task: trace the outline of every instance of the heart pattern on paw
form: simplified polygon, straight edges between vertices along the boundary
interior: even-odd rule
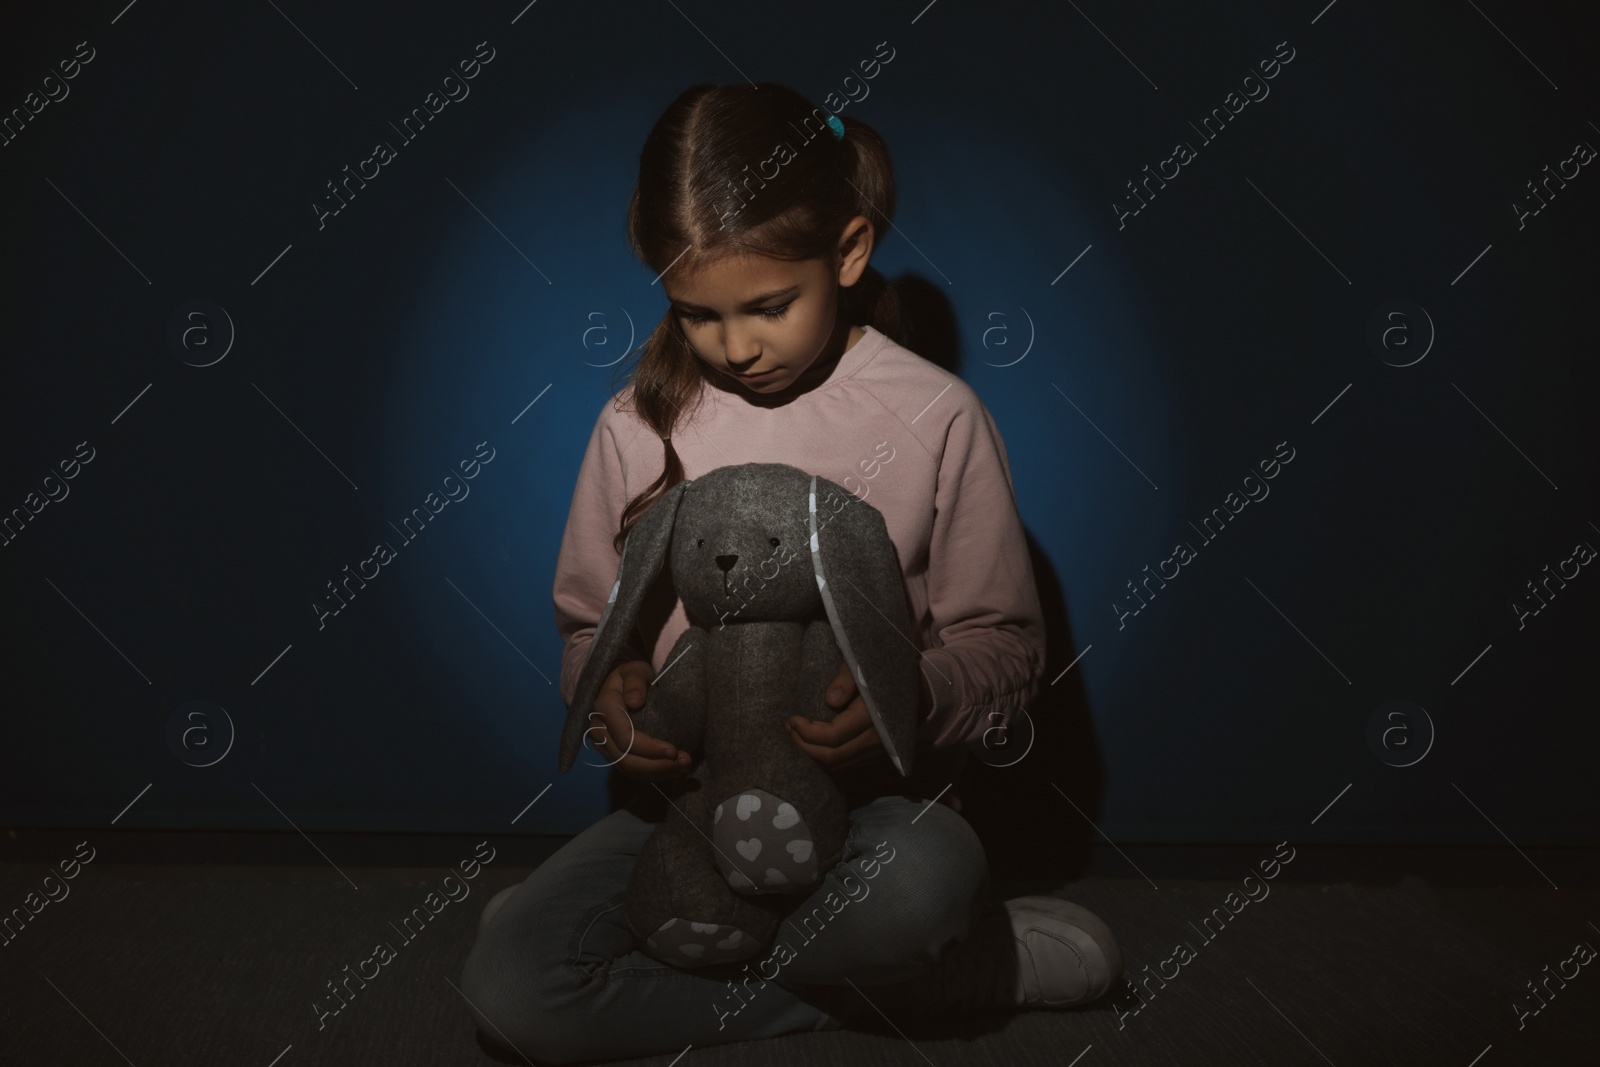
[[[663,923],[655,933],[645,939],[645,946],[648,953],[658,959],[680,967],[699,967],[747,959],[761,949],[759,943],[740,929],[732,925],[689,920],[681,922],[675,917]]]
[[[796,893],[820,882],[815,844],[810,828],[796,806],[761,789],[749,788],[724,798],[714,809],[711,831],[714,861],[729,886],[742,894]],[[735,818],[719,818],[725,808],[730,809]]]

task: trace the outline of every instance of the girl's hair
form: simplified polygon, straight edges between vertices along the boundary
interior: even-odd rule
[[[838,139],[827,124],[829,113],[785,86],[764,83],[727,86],[697,85],[682,93],[657,120],[641,149],[638,181],[628,206],[627,229],[633,251],[658,277],[670,268],[693,270],[727,256],[754,255],[793,260],[832,256],[848,219],[866,215],[881,241],[895,209],[895,187],[888,149],[875,130],[853,118],[841,118],[845,135]],[[699,399],[707,372],[692,350],[670,307],[644,341],[631,371],[634,411],[666,442],[663,474],[626,506],[613,545],[620,552],[631,527],[653,502],[684,478],[684,468],[669,437],[687,405]],[[839,315],[855,325],[869,325],[904,344],[905,336],[895,292],[870,264],[856,284],[841,291]]]

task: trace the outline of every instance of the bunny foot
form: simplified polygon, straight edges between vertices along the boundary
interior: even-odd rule
[[[743,960],[758,954],[762,947],[761,941],[734,926],[673,918],[668,920],[645,942],[652,956],[688,968]]]
[[[712,832],[715,862],[731,888],[743,894],[792,893],[815,885],[821,874],[812,831],[794,806],[761,789],[746,789],[729,797],[714,808]]]

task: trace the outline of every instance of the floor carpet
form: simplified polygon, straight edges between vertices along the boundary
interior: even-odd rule
[[[1274,883],[1269,897],[1249,904],[1210,941],[1195,928],[1239,883],[1091,878],[1059,890],[1107,919],[1122,941],[1128,979],[1140,982],[1145,996],[1068,1011],[1024,1013],[935,1024],[903,1019],[869,1029],[797,1034],[770,1040],[664,1052],[632,1063],[777,1066],[806,1064],[1067,1065],[1449,1065],[1455,1067],[1600,1063],[1600,966],[1549,980],[1581,941],[1600,946],[1600,891],[1435,889],[1414,876],[1392,885]],[[321,1031],[310,1003],[347,962],[358,958],[439,879],[439,870],[350,866],[339,878],[328,867],[140,866],[94,863],[0,948],[0,1063],[7,1065],[410,1065],[489,1065],[517,1061],[482,1047],[455,987],[482,904],[493,892],[526,876],[528,868],[485,869],[468,901],[449,906]],[[44,864],[0,864],[0,907],[18,906],[49,871]],[[1162,964],[1182,941],[1190,946],[1187,962]],[[1541,979],[1538,1001],[1525,983]],[[999,883],[1002,897],[1023,888]]]

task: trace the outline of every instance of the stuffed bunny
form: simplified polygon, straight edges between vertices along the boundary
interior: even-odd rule
[[[672,487],[647,510],[628,535],[607,606],[603,611],[564,726],[559,769],[569,771],[586,734],[600,724],[593,701],[635,627],[641,604],[670,553],[670,577],[690,621],[632,719],[639,730],[698,756],[684,789],[639,854],[627,892],[625,916],[648,955],[686,969],[748,959],[770,944],[792,895],[810,892],[841,859],[849,827],[848,804],[827,770],[793,744],[785,723],[795,715],[826,722],[835,717],[824,696],[841,663],[848,664],[886,754],[901,775],[910,775],[921,696],[920,653],[913,640],[901,570],[881,512],[836,484],[784,463],[751,463],[720,468]],[[613,745],[625,749],[628,738],[612,737]]]

